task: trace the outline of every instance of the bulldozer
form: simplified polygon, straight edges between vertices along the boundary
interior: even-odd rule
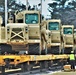
[[[62,28],[62,32],[63,44],[62,43],[63,47],[63,51],[61,51],[65,54],[70,54],[72,49],[73,51],[74,49],[74,25],[63,25]]]

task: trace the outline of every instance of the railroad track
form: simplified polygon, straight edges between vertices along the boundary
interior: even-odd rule
[[[15,69],[11,69],[5,70],[5,73],[1,73],[0,75],[32,75],[44,73],[47,74],[51,71],[61,70],[61,67],[63,66],[58,66],[50,67],[47,69],[40,69],[40,67],[38,66],[36,67],[32,67],[34,68],[30,71],[22,72],[21,68]]]
[[[22,72],[11,74],[8,75],[31,75],[43,73],[49,71],[45,69],[44,68],[41,72],[38,68],[37,70],[35,70],[28,72]]]
[[[5,73],[0,73],[0,75],[28,75],[33,74],[31,75],[38,73],[40,73],[48,71],[49,70],[44,69],[42,70],[38,69],[32,70],[28,72],[23,72],[22,73],[21,68],[17,69],[14,69],[6,70]]]

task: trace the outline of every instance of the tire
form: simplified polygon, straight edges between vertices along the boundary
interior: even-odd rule
[[[5,44],[0,44],[0,50],[1,54],[4,54],[5,52],[9,53],[13,50],[12,49],[11,45]]]
[[[2,73],[2,75],[5,74],[5,66],[0,66],[0,70]]]
[[[0,51],[1,55],[4,55],[6,51],[7,54],[11,53],[9,54],[18,54],[18,52],[13,50],[12,51],[12,46],[8,44],[0,44]]]
[[[28,54],[33,55],[37,55],[41,54],[40,48],[40,44],[38,43],[36,44],[29,44]]]
[[[64,54],[70,54],[72,50],[72,47],[67,47],[69,48],[64,48]]]
[[[59,46],[53,46],[47,49],[47,54],[59,54],[60,53],[60,49]]]

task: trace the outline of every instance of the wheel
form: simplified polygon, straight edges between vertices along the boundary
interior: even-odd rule
[[[58,46],[52,46],[51,48],[50,46],[47,50],[47,54],[59,54],[60,52],[60,47]]]
[[[40,71],[42,71],[44,69],[48,69],[49,68],[48,61],[41,61],[40,64]]]
[[[33,55],[37,55],[41,54],[40,44],[38,43],[34,44],[29,44],[28,54]]]
[[[49,65],[48,66],[48,61],[44,61],[44,68],[47,69],[48,69]]]
[[[21,71],[24,72],[26,71],[26,67],[25,69],[26,66],[24,62],[22,65],[21,63]]]
[[[44,70],[44,66],[43,61],[40,61],[40,69],[41,73],[43,68]]]
[[[0,66],[0,70],[2,74],[3,75],[5,72],[5,66]]]
[[[21,63],[21,68],[22,72],[30,71],[32,66],[30,65],[32,64],[24,63],[22,65]]]
[[[70,54],[72,50],[72,47],[67,47],[69,48],[64,48],[64,54]]]
[[[7,44],[0,44],[0,53],[3,54],[6,52],[9,53],[11,53],[12,49],[12,46]]]
[[[10,63],[11,59],[7,58],[4,60],[6,64],[5,66],[8,70],[10,66]]]

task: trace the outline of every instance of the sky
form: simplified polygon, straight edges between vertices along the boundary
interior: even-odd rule
[[[53,0],[42,0],[42,14],[44,16],[44,18],[52,18],[50,17],[51,16],[51,13],[47,10],[49,6],[48,6],[48,3],[53,3],[53,2],[57,2]],[[41,0],[28,0],[28,1],[32,8],[33,7],[33,5],[37,5],[38,9],[40,9],[41,7],[38,6],[39,3],[41,3]],[[23,4],[26,5],[26,0],[16,0],[18,2],[20,1],[20,3],[21,3]],[[68,3],[73,1],[73,0],[67,0],[67,2],[65,3],[65,7],[67,7]],[[75,0],[74,1],[75,1]],[[52,11],[52,10],[51,11]]]
[[[50,12],[47,10],[49,6],[48,7],[48,3],[51,3],[55,1],[53,0],[42,0],[42,12],[42,16],[43,14],[45,18],[49,18],[50,16]],[[38,6],[38,5],[41,1],[41,0],[28,0],[28,1],[32,8],[34,6],[32,5],[37,5],[37,6],[39,10],[41,7]],[[26,5],[26,0],[21,0],[17,0],[18,3],[20,1],[21,3]]]

